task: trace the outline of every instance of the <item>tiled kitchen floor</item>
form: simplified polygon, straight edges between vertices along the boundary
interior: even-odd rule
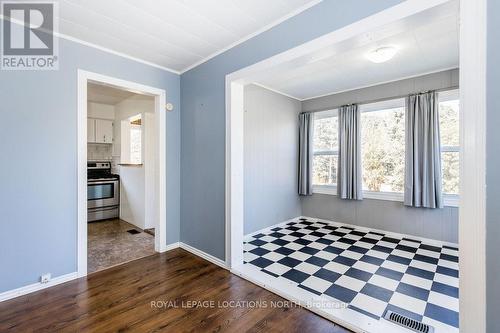
[[[144,232],[137,228],[133,225],[118,219],[113,219],[88,223],[88,273],[90,273],[117,265],[122,263],[154,254],[154,236]],[[132,234],[126,231],[134,229],[141,232],[136,234]]]

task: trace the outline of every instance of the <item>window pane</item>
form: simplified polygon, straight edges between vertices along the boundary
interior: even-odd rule
[[[450,194],[459,194],[459,152],[443,152],[442,155],[443,182],[443,193]]]
[[[336,185],[337,181],[336,176],[337,178],[337,167],[338,155],[315,155],[313,159],[313,184],[318,185]]]
[[[313,140],[314,146],[314,151],[334,150],[338,150],[338,138],[337,134],[338,130],[338,117],[327,117],[329,118],[314,119],[314,136]]]
[[[141,144],[142,134],[142,130],[141,125],[131,125],[130,130],[130,162],[135,164],[139,164],[141,163],[142,155],[142,148]]]
[[[405,149],[405,140],[404,136],[405,126],[404,107],[368,112],[363,112],[361,116],[363,183],[363,189],[378,192],[403,192],[404,187]]]
[[[441,144],[443,146],[459,146],[459,100],[450,100],[452,101],[440,102],[439,105],[440,130]]]

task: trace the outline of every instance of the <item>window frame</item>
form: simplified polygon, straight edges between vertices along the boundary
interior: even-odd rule
[[[405,98],[400,97],[396,98],[391,98],[373,102],[359,104],[360,110],[361,113],[368,112],[380,111],[384,109],[390,109],[403,106],[405,113],[406,111]],[[369,199],[402,202],[404,201],[404,192],[376,192],[367,190],[363,190],[363,198]],[[337,196],[337,185],[325,185],[313,184],[313,193],[331,195]],[[449,90],[438,92],[438,103],[442,101],[460,99],[455,97],[459,97],[459,89],[454,88]],[[458,207],[459,203],[459,195],[453,194],[447,194],[443,193],[443,198],[444,206],[451,207]],[[317,112],[314,119],[322,119],[322,118],[338,116],[338,108]],[[313,151],[313,155],[338,155],[338,150],[325,150],[323,151]],[[441,152],[450,151],[459,152],[460,148],[459,146],[441,146]]]

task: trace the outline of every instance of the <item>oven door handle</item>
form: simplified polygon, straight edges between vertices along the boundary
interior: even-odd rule
[[[110,183],[114,184],[118,184],[119,181],[117,180],[111,180],[109,181],[98,181],[92,182],[94,181],[88,181],[88,185],[99,185],[112,184]]]

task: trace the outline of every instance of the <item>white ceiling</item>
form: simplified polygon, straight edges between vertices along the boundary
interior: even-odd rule
[[[184,71],[239,42],[319,2],[319,0],[59,0],[59,33],[99,46],[176,71]]]
[[[324,95],[346,91],[425,74],[458,67],[459,63],[459,33],[458,2],[450,3],[424,15],[411,18],[399,23],[368,35],[360,36],[350,41],[348,46],[334,50],[325,50],[309,55],[306,59],[296,60],[273,70],[269,70],[262,76],[255,79],[255,83],[302,100]],[[385,45],[396,46],[399,50],[394,58],[385,63],[375,64],[366,59],[365,55],[370,51]]]
[[[135,98],[146,99],[151,99],[151,96],[143,95],[128,91],[101,84],[89,83],[87,90],[87,101],[92,102],[104,104],[115,105],[128,98],[135,96]]]

